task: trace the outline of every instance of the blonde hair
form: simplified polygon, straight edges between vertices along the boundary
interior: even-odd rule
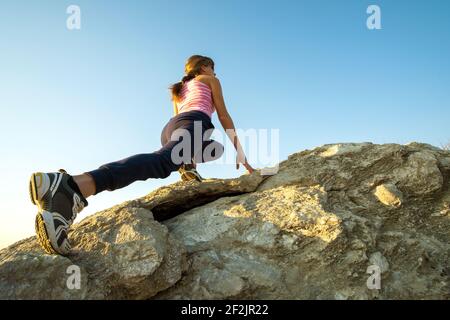
[[[169,88],[171,91],[172,101],[179,102],[180,98],[181,91],[184,83],[196,77],[201,71],[201,66],[210,66],[214,69],[214,61],[210,58],[205,56],[199,55],[193,55],[188,58],[185,64],[185,75],[180,82],[178,82],[170,86]]]

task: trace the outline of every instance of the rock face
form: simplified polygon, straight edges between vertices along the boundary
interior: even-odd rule
[[[403,200],[403,196],[402,194],[394,184],[382,184],[376,187],[374,195],[378,198],[379,201],[388,206],[399,207],[401,206]]]
[[[76,251],[69,257],[44,255],[33,236],[0,251],[0,299],[322,299],[450,299],[450,153],[426,144],[412,143],[407,145],[359,143],[343,143],[323,146],[293,154],[279,164],[278,174],[263,177],[258,171],[233,179],[212,179],[202,182],[179,182],[158,189],[144,197],[123,203],[86,218],[72,227],[69,236]]]

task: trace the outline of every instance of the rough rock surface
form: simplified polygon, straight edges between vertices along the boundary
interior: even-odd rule
[[[75,298],[98,299],[387,299],[450,299],[450,152],[429,145],[414,142],[407,145],[360,143],[331,144],[293,154],[279,164],[279,172],[272,176],[261,176],[259,171],[233,179],[210,179],[204,182],[179,182],[158,189],[144,197],[126,202],[86,218],[73,226],[69,235],[76,251],[69,257],[44,255],[33,236],[0,251],[0,299],[58,299]],[[80,269],[79,289],[68,289],[67,283],[74,280],[68,270],[74,264]],[[379,269],[379,289],[367,284],[378,274],[367,273],[373,265]]]

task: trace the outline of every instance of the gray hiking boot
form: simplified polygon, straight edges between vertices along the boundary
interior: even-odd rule
[[[184,181],[188,181],[195,180],[201,182],[203,179],[197,171],[195,167],[191,164],[183,164],[178,170],[181,176],[181,179]]]
[[[33,204],[37,205],[39,209],[36,217],[35,226],[38,242],[48,254],[57,254],[66,255],[70,253],[71,247],[67,234],[70,227],[78,214],[88,205],[88,201],[79,193],[72,189],[67,181],[72,177],[61,168],[58,172],[46,173],[38,172],[32,174],[29,183],[30,198]]]

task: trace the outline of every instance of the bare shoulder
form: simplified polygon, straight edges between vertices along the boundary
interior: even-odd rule
[[[218,83],[219,81],[219,79],[217,77],[208,75],[198,75],[195,79],[201,82],[207,84],[211,89],[213,85]]]

